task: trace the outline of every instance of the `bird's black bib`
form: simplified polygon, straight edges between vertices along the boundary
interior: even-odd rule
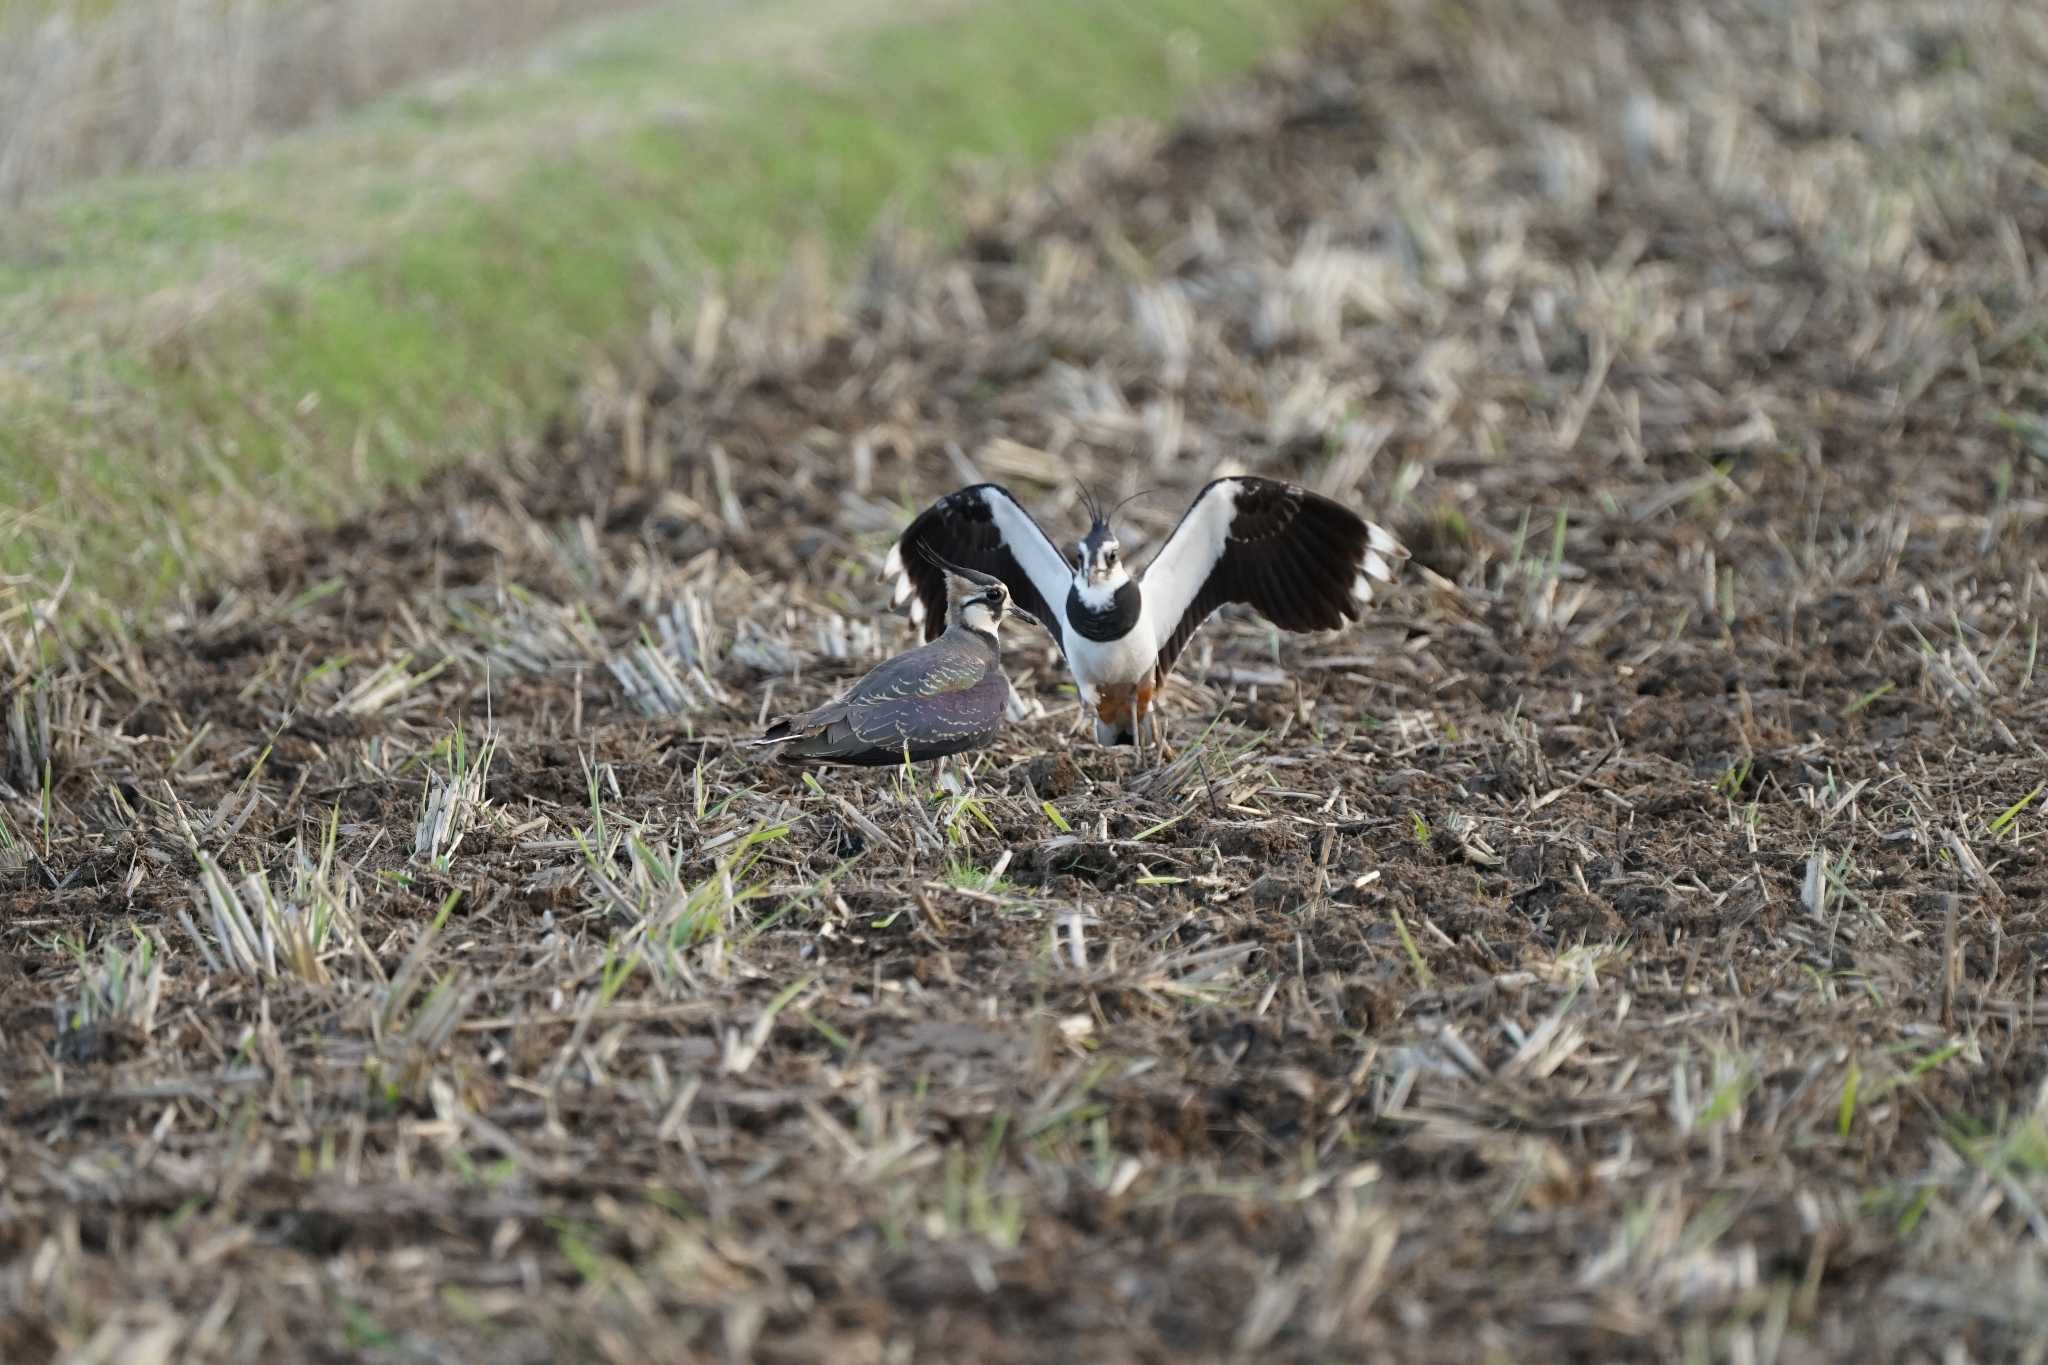
[[[1096,643],[1105,643],[1121,639],[1137,626],[1142,607],[1140,588],[1136,581],[1127,581],[1114,593],[1109,607],[1097,610],[1088,606],[1081,597],[1078,587],[1070,587],[1065,610],[1069,626],[1080,637]]]

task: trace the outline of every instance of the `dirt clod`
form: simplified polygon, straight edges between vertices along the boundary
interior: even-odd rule
[[[1024,774],[1032,790],[1044,798],[1056,800],[1069,796],[1081,780],[1081,774],[1071,755],[1063,749],[1054,753],[1037,756],[1026,764]]]

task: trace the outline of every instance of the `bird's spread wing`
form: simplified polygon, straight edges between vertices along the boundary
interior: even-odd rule
[[[1144,574],[1142,584],[1145,615],[1158,648],[1158,669],[1163,678],[1202,622],[1227,602],[1246,604],[1281,628],[1296,631],[1331,629],[1358,618],[1373,596],[1375,583],[1391,583],[1408,553],[1390,534],[1334,501],[1294,485],[1250,476],[1215,480],[1201,491]]]
[[[913,520],[890,551],[882,572],[896,579],[892,602],[912,599],[911,620],[921,623],[926,640],[936,639],[947,626],[947,590],[943,571],[924,556],[925,549],[950,562],[993,575],[1007,585],[1013,607],[1037,620],[1065,649],[1056,608],[1063,603],[1072,579],[1071,570],[1053,542],[1007,490],[994,483],[966,487],[940,499]]]

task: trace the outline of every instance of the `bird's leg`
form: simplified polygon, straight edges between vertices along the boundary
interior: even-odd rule
[[[1158,694],[1157,679],[1147,678],[1134,686],[1132,720],[1134,737],[1143,736],[1149,723],[1154,766],[1162,765],[1171,758],[1165,746],[1163,729],[1155,702]]]
[[[1154,706],[1146,715],[1152,725],[1155,751],[1161,763],[1167,763],[1173,760],[1174,754],[1165,737],[1163,722],[1158,708]]]

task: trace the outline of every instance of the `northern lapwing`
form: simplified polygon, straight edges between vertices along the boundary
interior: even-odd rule
[[[940,590],[940,614],[950,623],[928,643],[879,664],[839,698],[815,709],[773,721],[759,738],[743,742],[746,747],[784,746],[776,756],[782,762],[876,766],[936,759],[981,747],[993,739],[1005,717],[1010,688],[1000,666],[997,630],[1011,603],[1006,584],[986,573],[933,560],[927,551],[919,560]]]
[[[1139,580],[1130,574],[1109,518],[1083,488],[1092,525],[1066,557],[1007,489],[992,482],[970,486],[941,498],[911,522],[890,552],[882,572],[895,575],[894,603],[911,600],[910,614],[929,640],[950,630],[946,584],[931,556],[994,576],[1008,585],[1014,609],[1043,625],[1059,647],[1102,744],[1139,743],[1139,727],[1152,713],[1153,699],[1179,656],[1208,615],[1227,603],[1246,604],[1275,625],[1290,631],[1331,630],[1360,617],[1380,584],[1392,583],[1409,553],[1391,534],[1340,504],[1294,484],[1250,476],[1219,478],[1202,488]]]

